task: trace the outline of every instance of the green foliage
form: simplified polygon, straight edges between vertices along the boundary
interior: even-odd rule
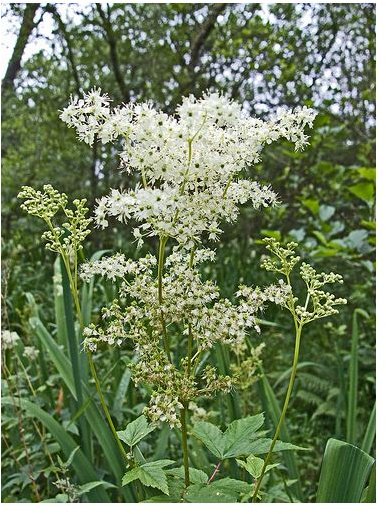
[[[323,459],[316,501],[319,503],[353,503],[360,502],[364,488],[374,463],[374,459],[366,453],[353,445],[334,439],[330,439],[327,443]]]
[[[237,463],[243,468],[255,479],[260,478],[263,468],[264,464],[264,460],[260,458],[253,455],[249,455],[245,462],[237,458]],[[265,473],[279,465],[278,463],[274,463],[276,464],[271,464],[266,467]]]
[[[252,485],[242,481],[229,478],[224,478],[208,484],[196,484],[188,487],[184,496],[185,500],[190,503],[235,503],[243,500],[249,497],[252,491]]]
[[[123,476],[122,483],[123,486],[128,484],[135,480],[139,480],[143,485],[158,489],[168,496],[169,490],[167,482],[167,477],[164,468],[174,463],[174,461],[166,459],[145,463],[130,470]]]
[[[259,430],[262,426],[264,422],[264,417],[262,413],[254,416],[249,416],[232,422],[228,427],[224,433],[216,426],[211,423],[202,421],[195,424],[192,430],[192,435],[201,441],[215,457],[221,460],[245,456],[251,454],[262,454],[267,452],[271,443],[271,439],[263,438]],[[278,441],[274,451],[293,450],[300,450],[304,449],[291,444]]]
[[[118,431],[117,433],[120,439],[124,442],[131,447],[133,447],[139,443],[139,442],[156,428],[154,425],[150,425],[144,415],[143,415],[138,418],[132,422],[127,425],[124,431]]]

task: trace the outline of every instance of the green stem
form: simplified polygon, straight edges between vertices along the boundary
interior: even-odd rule
[[[187,413],[187,407],[185,404],[181,411],[180,416],[181,425],[182,439],[183,456],[184,472],[184,478],[186,488],[190,485],[189,466],[188,442],[187,429],[186,421]]]
[[[193,343],[193,335],[191,325],[189,322],[188,329],[188,354],[187,356],[188,360],[187,365],[187,375],[190,376],[191,372],[192,355]]]
[[[170,348],[164,316],[162,311],[163,295],[163,286],[162,282],[164,261],[165,259],[165,250],[167,239],[167,237],[160,237],[159,251],[158,260],[158,300],[160,308],[160,318],[161,322],[163,339],[164,347],[165,351],[171,361]]]
[[[109,412],[108,407],[105,401],[98,377],[97,375],[95,366],[92,357],[91,352],[87,351],[87,355],[91,371],[102,407],[110,428],[113,434],[118,446],[120,451],[125,459],[125,460],[129,460],[127,454],[117,434],[117,432]]]
[[[188,324],[188,349],[187,360],[188,358],[187,367],[187,375],[190,376],[191,372],[192,357],[193,349],[193,335],[192,326],[190,322]],[[192,269],[193,267],[195,250],[195,246],[193,246],[191,250],[189,262],[189,268]]]
[[[87,350],[87,355],[90,368],[96,387],[100,402],[106,418],[120,451],[127,462],[128,459],[127,454],[117,434],[116,429],[109,412],[107,404],[104,397],[93,360],[91,352]],[[72,276],[70,266],[66,255],[63,251],[62,255],[68,275],[71,290],[76,312],[80,327],[81,335],[83,330],[83,321],[77,288],[75,286],[75,282]],[[75,276],[77,271],[75,267]]]
[[[294,318],[296,333],[294,353],[290,379],[284,403],[277,427],[268,452],[265,458],[261,474],[256,483],[252,501],[255,502],[267,467],[270,461],[277,440],[280,434],[280,431],[283,424],[288,407],[294,384],[299,356],[302,327]]]

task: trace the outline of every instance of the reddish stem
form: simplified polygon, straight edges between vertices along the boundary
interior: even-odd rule
[[[208,484],[212,482],[219,470],[221,465],[221,460],[216,466],[213,473],[212,474],[208,481]]]

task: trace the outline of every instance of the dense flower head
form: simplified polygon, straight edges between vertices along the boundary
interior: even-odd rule
[[[124,149],[121,154],[122,166],[128,173],[138,172],[142,183],[130,191],[113,190],[110,195],[99,200],[95,213],[97,224],[103,228],[108,226],[108,217],[112,216],[123,222],[133,219],[139,223],[134,234],[140,243],[144,236],[172,237],[185,246],[190,246],[201,241],[201,236],[205,233],[215,241],[222,231],[220,225],[221,221],[233,222],[237,219],[239,206],[250,200],[254,208],[265,207],[276,203],[276,195],[267,187],[241,177],[243,170],[259,161],[261,151],[265,145],[284,138],[294,143],[297,150],[307,145],[306,126],[311,127],[316,114],[310,109],[281,110],[272,120],[266,121],[250,117],[238,103],[219,93],[206,93],[199,100],[191,95],[183,99],[174,116],[165,114],[148,103],[124,105],[111,110],[109,97],[94,89],[80,100],[72,100],[69,106],[63,110],[60,116],[69,126],[76,128],[79,138],[91,145],[97,137],[104,143],[122,139]]]

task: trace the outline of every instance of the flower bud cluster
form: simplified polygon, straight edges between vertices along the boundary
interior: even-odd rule
[[[284,245],[272,238],[268,238],[264,240],[267,248],[274,256],[270,258],[268,257],[263,260],[262,265],[264,269],[285,275],[287,279],[288,285],[281,280],[279,283],[283,291],[287,291],[286,299],[283,303],[283,298],[280,294],[277,299],[273,286],[269,286],[264,290],[269,293],[274,302],[285,306],[295,317],[301,326],[317,319],[339,313],[335,306],[347,304],[347,300],[343,298],[336,298],[334,294],[321,290],[325,284],[343,283],[343,279],[341,275],[332,272],[328,273],[317,273],[315,269],[307,263],[301,263],[300,275],[305,283],[307,290],[307,297],[304,305],[297,305],[298,298],[293,296],[291,287],[289,283],[290,279],[290,275],[300,258],[296,256],[294,250],[298,244],[293,242]]]
[[[82,244],[84,240],[90,232],[88,228],[92,220],[86,217],[88,210],[86,206],[87,200],[85,199],[73,201],[74,209],[67,208],[68,198],[64,193],[60,193],[50,185],[43,185],[43,191],[36,190],[28,186],[23,186],[18,196],[23,201],[21,208],[29,214],[41,218],[47,223],[49,230],[42,233],[42,239],[47,241],[46,248],[54,252],[59,253],[63,252],[71,256],[83,248]],[[61,227],[55,226],[53,217],[60,212],[65,215],[66,220]]]
[[[33,216],[39,217],[45,220],[50,220],[61,208],[63,209],[67,204],[67,195],[60,193],[49,184],[43,186],[43,191],[36,190],[29,186],[23,186],[17,197],[24,200],[21,206],[22,210]]]

